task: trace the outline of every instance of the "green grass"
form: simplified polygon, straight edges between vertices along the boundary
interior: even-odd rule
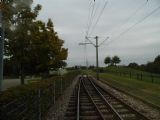
[[[134,79],[126,78],[127,77],[122,77],[115,75],[106,73],[102,73],[101,72],[100,77],[104,82],[108,83],[113,86],[117,88],[130,94],[140,98],[141,99],[148,102],[160,107],[160,85],[158,84],[154,84],[147,82]],[[95,75],[96,74],[90,71],[89,74]]]
[[[119,67],[112,66],[108,67],[104,69],[106,73],[111,73],[115,75],[121,76],[122,78],[122,76],[128,78],[137,79],[142,80],[147,82],[151,82],[155,83],[160,84],[160,76],[159,74],[155,74],[151,73],[138,70],[129,68],[127,67]]]
[[[110,67],[106,67],[105,70],[108,71],[113,72],[117,72],[130,73],[130,72],[133,73],[141,73],[145,75],[151,75],[151,74],[155,76],[159,76],[160,78],[160,74],[156,74],[143,71],[135,69],[130,68],[128,67],[114,66],[108,66]]]

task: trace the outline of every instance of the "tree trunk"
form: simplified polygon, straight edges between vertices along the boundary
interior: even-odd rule
[[[21,62],[20,71],[20,75],[21,85],[24,85],[25,84],[24,79],[24,71],[23,64]]]

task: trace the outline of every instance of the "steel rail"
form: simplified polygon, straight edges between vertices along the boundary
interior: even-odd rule
[[[80,118],[80,111],[79,113],[80,109],[80,90],[81,80],[80,78],[78,87],[78,91],[77,94],[78,92],[77,99],[77,120],[81,119]]]
[[[133,108],[125,103],[121,100],[117,98],[113,95],[108,92],[103,90],[103,87],[102,89],[99,85],[98,87],[108,94],[119,102],[123,105],[129,110],[133,112],[135,114],[141,118],[142,118],[146,120],[151,120],[149,119],[145,116],[137,111]]]
[[[88,78],[87,78],[96,91],[105,102],[110,109],[113,113],[117,120],[123,120],[123,119],[119,114],[114,108],[106,99],[103,95],[97,88],[92,81]]]
[[[122,100],[119,99],[115,96],[109,92],[105,90],[100,86],[98,85],[94,82],[90,80],[94,86],[98,86],[96,88],[101,90],[108,94],[109,96],[113,98],[119,102],[123,105],[125,106],[123,107],[125,107],[132,112],[137,116],[140,118],[144,119],[145,120],[151,120],[145,116],[130,106],[122,101]],[[104,98],[106,99],[105,96]]]
[[[84,88],[85,91],[94,105],[96,108],[96,109],[98,112],[102,120],[106,120],[105,119],[102,113],[97,106],[93,100],[86,87],[82,79],[82,84]]]

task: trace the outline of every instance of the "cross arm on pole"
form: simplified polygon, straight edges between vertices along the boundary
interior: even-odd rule
[[[79,45],[85,45],[90,44],[92,43],[79,43]]]
[[[91,44],[94,46],[96,46],[86,35],[85,39],[86,37],[86,41],[87,39],[90,43]]]

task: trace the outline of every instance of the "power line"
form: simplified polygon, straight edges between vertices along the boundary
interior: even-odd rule
[[[140,11],[147,5],[148,1],[148,0],[147,1],[135,10],[123,23],[118,26],[118,29],[119,29],[123,28],[123,26],[124,26],[128,23],[131,18],[132,18]],[[112,30],[111,35],[113,32]],[[115,30],[114,31],[118,30],[117,29]]]
[[[95,2],[94,0],[93,7],[91,4],[92,9],[91,10],[91,14],[89,14],[88,27],[87,25],[86,35],[88,35],[88,33],[93,21],[93,17],[95,6]]]
[[[111,41],[107,43],[107,45],[112,42],[116,40],[121,37],[121,36],[125,34],[137,25],[141,23],[146,19],[156,12],[160,9],[160,6],[158,7],[152,11],[147,15],[144,17],[142,17],[144,18],[140,20],[130,27],[124,31],[119,34],[116,38]]]
[[[105,41],[109,39],[109,37],[105,37],[107,38],[103,40],[99,45],[99,46],[103,45],[103,43],[107,42]]]
[[[89,10],[87,19],[86,30],[86,34],[87,32],[87,31],[89,24],[90,19],[91,9],[92,5],[91,7],[92,3],[92,0],[89,4]]]
[[[96,16],[96,14],[99,8],[100,4],[100,0],[99,1],[95,10],[93,17],[94,19]],[[93,19],[93,21],[94,21],[94,20]]]
[[[104,5],[100,12],[100,13],[94,25],[93,24],[93,28],[92,28],[90,33],[89,36],[91,35],[99,21],[104,11],[104,10],[108,3],[108,1],[106,0]]]
[[[94,19],[96,16],[96,14],[100,5],[100,0],[99,0],[98,4],[94,12],[91,23],[90,28],[88,29],[88,33],[89,33],[91,26],[92,28],[92,23],[94,23]],[[88,34],[87,35],[88,37]]]

